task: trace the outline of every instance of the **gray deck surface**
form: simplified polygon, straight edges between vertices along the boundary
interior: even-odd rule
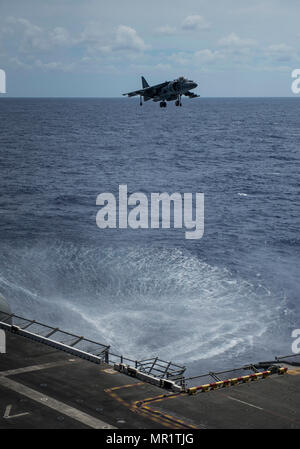
[[[273,375],[266,379],[251,382],[191,396],[184,394],[168,396],[169,392],[116,372],[108,365],[98,365],[82,360],[40,344],[32,342],[22,337],[7,333],[7,355],[0,354],[0,429],[35,428],[79,428],[159,429],[252,428],[300,428],[300,369],[290,367],[290,374],[282,375]]]

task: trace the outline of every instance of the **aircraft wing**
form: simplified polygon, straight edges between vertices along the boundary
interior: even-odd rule
[[[190,98],[196,98],[201,96],[199,95],[198,95],[192,92],[188,91],[189,92],[184,93],[184,95],[189,97]]]
[[[161,89],[169,84],[168,83],[166,80],[166,82],[156,85],[147,87],[143,89],[123,94],[125,97],[126,95],[129,97],[135,96],[137,95],[151,97],[159,95]]]
[[[138,95],[144,95],[144,93],[146,89],[143,89],[139,90],[127,93],[121,94],[124,96],[132,97]]]

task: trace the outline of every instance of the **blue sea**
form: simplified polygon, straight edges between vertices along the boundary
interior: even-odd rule
[[[170,103],[165,110],[150,102],[141,107],[135,99],[26,99],[0,98],[0,292],[7,297],[15,313],[69,330],[111,345],[114,350],[135,359],[156,356],[186,365],[190,374],[237,366],[291,353],[292,330],[300,327],[300,178],[300,104],[298,99],[201,99],[184,101],[181,109]],[[187,240],[181,229],[99,229],[96,224],[96,197],[103,192],[118,194],[119,184],[127,184],[129,193],[142,192],[149,196],[153,192],[200,192],[205,194],[205,233],[201,240]]]

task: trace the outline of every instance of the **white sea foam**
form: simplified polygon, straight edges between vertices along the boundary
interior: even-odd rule
[[[134,358],[156,355],[187,364],[216,358],[223,354],[235,355],[252,350],[254,344],[258,347],[262,345],[265,332],[276,322],[282,308],[279,298],[272,295],[271,291],[259,284],[255,285],[242,279],[236,278],[227,270],[212,266],[200,260],[195,256],[177,249],[163,248],[141,248],[137,247],[117,249],[109,248],[100,250],[86,247],[78,248],[66,245],[23,250],[21,257],[18,251],[9,253],[12,258],[9,264],[4,265],[0,285],[12,303],[14,310],[21,314],[89,336],[112,345],[114,350]]]

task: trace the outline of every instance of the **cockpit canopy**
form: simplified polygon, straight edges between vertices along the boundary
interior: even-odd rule
[[[188,79],[183,76],[180,77],[176,80],[181,83],[186,83],[193,82],[193,81]]]
[[[191,80],[189,80],[183,76],[180,77],[172,82],[171,84],[175,92],[179,91],[182,86],[188,83],[193,83],[193,81]]]

